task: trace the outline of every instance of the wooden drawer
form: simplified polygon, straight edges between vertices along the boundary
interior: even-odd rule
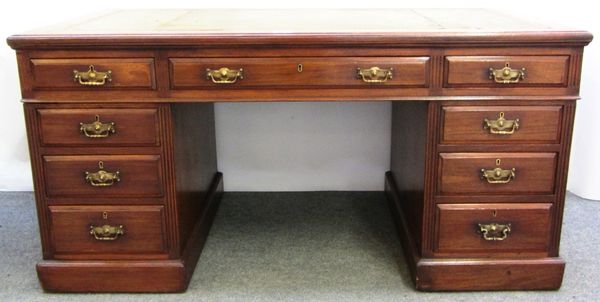
[[[171,80],[171,89],[182,89],[216,87],[222,88],[251,87],[304,86],[343,87],[347,86],[370,87],[396,86],[417,87],[429,87],[429,57],[376,57],[370,58],[358,57],[302,58],[283,58],[279,57],[267,58],[170,58]],[[224,67],[237,70],[242,69],[243,79],[239,78],[232,84],[215,84],[207,75],[207,69],[216,70]],[[378,67],[384,69],[392,68],[392,78],[382,83],[373,83],[365,82],[358,74],[357,68],[368,69]]]
[[[156,88],[155,79],[154,58],[45,58],[43,59],[31,59],[32,83],[33,89],[38,90],[50,90],[97,89],[101,90],[110,89],[131,89],[152,90]],[[110,81],[105,80],[103,85],[90,85],[92,81],[87,81],[82,77],[83,85],[79,80],[74,77],[74,70],[84,73],[90,71],[90,66],[93,66],[96,73],[96,80],[99,81],[102,72],[110,71]]]
[[[165,253],[167,249],[164,232],[164,210],[162,206],[49,206],[50,215],[51,231],[53,249],[55,254],[153,254]],[[113,228],[96,229],[93,233],[95,227],[102,227],[109,226]]]
[[[96,147],[107,146],[159,146],[159,125],[158,110],[154,108],[102,108],[92,109],[71,108],[67,109],[38,109],[37,114],[39,121],[42,146],[92,146]]]
[[[556,166],[556,153],[440,153],[440,158],[438,191],[442,195],[475,194],[554,194]],[[493,174],[487,180],[483,175],[482,169],[486,171],[492,171],[497,168],[503,171],[498,175]],[[513,173],[509,172],[514,169]]]
[[[159,197],[163,195],[163,178],[161,166],[161,159],[159,155],[77,155],[73,156],[43,156],[44,181],[48,197],[92,196],[101,197]],[[104,181],[96,179],[100,170],[113,174],[104,176]],[[114,175],[118,171],[118,176]]]
[[[492,56],[446,56],[445,59],[444,87],[508,87],[512,88],[517,87],[530,87],[534,86],[549,87],[566,87],[569,67],[569,55],[528,55],[524,56],[514,55],[506,55]],[[490,68],[500,70],[506,67],[506,63],[514,71],[520,71],[524,68],[525,76],[516,83],[499,83],[490,76]],[[503,79],[497,78],[500,82]]]
[[[442,110],[443,114],[442,134],[440,143],[445,144],[501,143],[560,143],[560,127],[562,119],[562,106],[444,106]]]
[[[437,204],[436,229],[437,235],[435,251],[439,253],[474,253],[489,254],[502,252],[529,253],[535,252],[546,253],[549,247],[553,207],[548,203],[514,204],[501,204]]]

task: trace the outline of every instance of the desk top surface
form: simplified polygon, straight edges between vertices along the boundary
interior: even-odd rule
[[[243,41],[250,38],[255,42],[284,43],[308,41],[325,43],[334,41],[339,43],[388,41],[391,37],[395,43],[446,41],[450,42],[527,40],[550,42],[556,41],[580,43],[587,43],[592,38],[588,32],[569,29],[555,28],[516,18],[493,11],[481,9],[403,9],[367,10],[363,9],[341,10],[313,9],[295,9],[291,10],[121,10],[102,13],[61,24],[47,27],[24,34],[9,37],[8,42],[13,47],[54,44],[73,45],[78,42],[111,41],[117,45],[148,44],[151,39],[156,45],[167,44],[182,44],[195,42],[231,44],[234,38],[239,43],[246,44],[252,41]]]

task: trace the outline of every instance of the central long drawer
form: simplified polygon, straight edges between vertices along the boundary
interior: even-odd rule
[[[416,56],[412,57],[336,57],[310,58],[304,57],[288,58],[276,57],[254,58],[170,58],[171,89],[185,89],[219,87],[256,87],[279,86],[326,86],[339,87],[370,86],[379,87],[384,86],[429,87],[429,64],[430,58],[426,56]],[[211,78],[210,71],[218,72]]]

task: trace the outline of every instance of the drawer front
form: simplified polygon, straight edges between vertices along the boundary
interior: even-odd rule
[[[96,58],[76,59],[31,59],[32,72],[33,76],[33,89],[40,90],[50,90],[97,89],[101,90],[108,89],[135,89],[150,90],[155,89],[155,71],[153,58],[118,58],[112,59]],[[80,76],[76,79],[74,71],[78,72]],[[104,74],[110,71],[109,78]],[[93,70],[90,70],[90,66],[93,66]]]
[[[565,55],[542,55],[538,56],[447,56],[445,59],[445,87],[464,87],[468,86],[483,87],[523,87],[540,86],[563,87],[567,86],[569,60],[569,56]],[[502,76],[502,69],[507,67],[506,63],[511,70]],[[493,69],[501,75],[499,76],[492,76],[489,69]],[[524,72],[524,76],[520,77],[519,72]]]
[[[161,166],[161,159],[159,155],[79,155],[75,156],[43,156],[44,180],[48,197],[92,196],[99,197],[161,197],[163,193],[163,180]]]
[[[440,172],[439,194],[444,195],[475,194],[553,194],[554,190],[556,167],[556,153],[440,153]]]
[[[116,254],[165,253],[167,249],[164,233],[164,210],[162,206],[50,206],[51,233],[54,252],[58,254]]]
[[[96,147],[107,146],[159,146],[159,129],[158,110],[154,108],[143,109],[139,108],[119,108],[77,109],[38,109],[37,113],[41,132],[41,143],[45,146],[92,146]]]
[[[380,57],[372,58],[350,57],[333,57],[331,58],[170,58],[171,78],[171,88],[176,89],[182,89],[216,87],[222,88],[276,86],[336,86],[379,87],[388,86],[429,87],[429,57]],[[216,70],[227,67],[231,70],[242,70],[241,77],[229,76],[229,81],[236,81],[232,83],[215,83],[207,74],[207,69]],[[367,70],[377,66],[381,69],[390,69],[390,78],[381,70],[373,75]],[[358,68],[363,69],[364,79],[358,74]]]
[[[469,253],[528,252],[547,252],[549,247],[552,217],[552,204],[544,203],[537,204],[438,204],[436,216],[437,222],[436,231],[437,229],[436,251],[440,253]]]
[[[498,143],[560,143],[560,127],[562,119],[562,106],[443,106],[443,119],[441,143],[446,144]]]

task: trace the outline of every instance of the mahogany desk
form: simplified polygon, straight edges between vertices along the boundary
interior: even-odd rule
[[[36,268],[43,287],[47,291],[140,292],[178,292],[186,289],[217,209],[222,189],[222,176],[216,169],[213,102],[292,101],[393,101],[391,168],[385,176],[386,188],[416,288],[424,290],[556,289],[561,283],[565,264],[558,254],[574,109],[578,98],[583,47],[593,39],[588,32],[552,29],[483,10],[297,10],[291,11],[171,10],[167,11],[116,11],[23,35],[8,37],[8,44],[16,50],[25,112],[43,254]]]

